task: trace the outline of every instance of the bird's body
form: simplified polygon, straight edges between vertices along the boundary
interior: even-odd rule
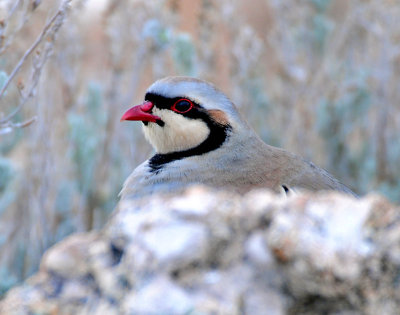
[[[140,120],[144,122],[144,132],[146,137],[156,150],[156,154],[136,168],[126,181],[121,192],[122,199],[140,197],[157,192],[177,191],[193,184],[200,184],[223,189],[232,189],[241,193],[257,188],[268,188],[278,192],[287,191],[299,188],[310,190],[336,190],[352,194],[353,192],[322,169],[296,155],[282,149],[271,146],[263,142],[254,131],[239,114],[232,102],[221,92],[212,85],[202,80],[184,77],[168,77],[154,83],[147,91],[144,103],[127,111],[122,120]]]

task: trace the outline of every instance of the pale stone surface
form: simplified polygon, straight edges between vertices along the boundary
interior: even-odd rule
[[[103,231],[74,235],[54,246],[44,255],[39,272],[22,285],[11,290],[0,303],[0,314],[249,314],[398,314],[400,304],[400,209],[376,194],[358,200],[339,193],[329,192],[316,194],[306,193],[286,197],[259,190],[241,196],[228,192],[214,191],[201,187],[195,187],[178,196],[155,195],[148,199],[121,202]]]
[[[188,314],[195,307],[190,296],[184,289],[177,285],[171,280],[163,276],[161,276],[153,279],[139,290],[128,295],[126,298],[122,308],[123,313],[130,314]]]

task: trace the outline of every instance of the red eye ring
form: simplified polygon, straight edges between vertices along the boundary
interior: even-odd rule
[[[191,100],[184,98],[183,98],[176,101],[171,108],[171,110],[181,114],[189,112],[194,106],[193,102]],[[180,109],[178,108],[181,107]],[[182,104],[183,103],[185,104]]]

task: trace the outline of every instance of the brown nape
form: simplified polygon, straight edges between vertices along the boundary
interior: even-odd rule
[[[208,112],[211,118],[217,123],[221,125],[225,126],[229,125],[229,121],[226,115],[223,111],[219,110],[209,110]]]

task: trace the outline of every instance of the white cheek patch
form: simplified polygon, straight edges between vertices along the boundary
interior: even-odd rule
[[[163,154],[191,149],[202,143],[209,135],[210,131],[206,123],[199,119],[193,119],[187,118],[170,110],[153,108],[153,114],[160,117],[165,124],[163,128],[155,123],[148,123],[148,125],[143,127],[143,129],[146,139],[150,142],[157,152]]]

